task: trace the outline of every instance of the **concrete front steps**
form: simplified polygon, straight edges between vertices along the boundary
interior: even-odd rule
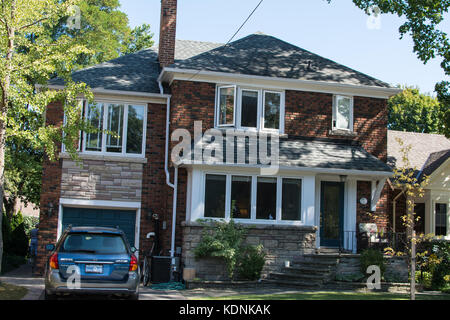
[[[292,261],[290,267],[283,267],[281,272],[272,272],[264,282],[280,286],[284,286],[308,289],[316,289],[324,287],[325,284],[335,279],[337,265],[342,254],[339,253],[334,250],[325,250],[325,252],[321,250],[321,252],[314,254],[307,254],[299,257]]]

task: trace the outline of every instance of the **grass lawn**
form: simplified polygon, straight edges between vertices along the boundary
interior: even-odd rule
[[[370,293],[348,292],[297,292],[295,293],[289,293],[269,294],[257,295],[253,294],[247,295],[238,295],[221,297],[211,298],[205,298],[209,300],[409,300],[409,294],[379,293]],[[416,300],[450,300],[450,294],[445,294],[433,295],[429,294],[416,294]]]
[[[0,300],[19,300],[25,296],[28,290],[25,288],[12,285],[0,282]]]

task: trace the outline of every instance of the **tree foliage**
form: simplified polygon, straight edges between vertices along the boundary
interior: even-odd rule
[[[359,8],[370,14],[373,7],[378,7],[381,14],[391,14],[396,15],[405,21],[399,28],[400,40],[406,35],[410,35],[413,41],[413,51],[421,61],[425,64],[432,59],[439,59],[441,67],[446,75],[450,77],[450,43],[447,33],[440,28],[445,14],[447,14],[450,6],[450,0],[353,0],[353,3]],[[444,133],[450,137],[449,127],[450,119],[450,83],[447,79],[434,85],[439,99],[446,111],[445,116],[447,126],[444,129]],[[331,0],[326,1],[331,2]]]
[[[435,98],[429,95],[421,94],[417,88],[405,88],[402,92],[392,97],[388,101],[388,125],[389,129],[402,131],[428,133],[440,133],[444,134],[448,124],[444,121],[446,110],[444,110],[444,106]]]

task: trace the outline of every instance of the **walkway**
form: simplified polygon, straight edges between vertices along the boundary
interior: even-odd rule
[[[31,265],[25,264],[20,267],[0,277],[0,281],[10,284],[18,286],[25,287],[29,291],[22,300],[39,300],[43,293],[44,287],[44,281],[42,277],[38,277],[32,276]]]

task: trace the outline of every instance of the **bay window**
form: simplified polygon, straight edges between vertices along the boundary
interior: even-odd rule
[[[85,117],[88,123],[98,131],[89,133],[84,133],[84,143],[83,152],[98,153],[115,155],[134,156],[143,156],[145,147],[146,108],[144,105],[135,105],[119,103],[114,103],[99,102],[86,105]]]
[[[231,189],[231,217],[234,219],[250,219],[251,209],[251,184],[252,178],[243,176],[232,176]]]
[[[353,131],[353,97],[337,95],[334,96],[333,109],[333,122],[332,124],[333,130],[342,130]]]
[[[233,86],[217,86],[216,117],[216,127],[234,127],[239,129],[272,130],[283,132],[284,118],[284,93],[282,92]]]
[[[290,224],[301,223],[302,219],[302,178],[277,177],[247,176],[230,174],[210,173],[204,173],[204,199],[203,218],[232,219],[243,222],[256,223],[285,223]]]

